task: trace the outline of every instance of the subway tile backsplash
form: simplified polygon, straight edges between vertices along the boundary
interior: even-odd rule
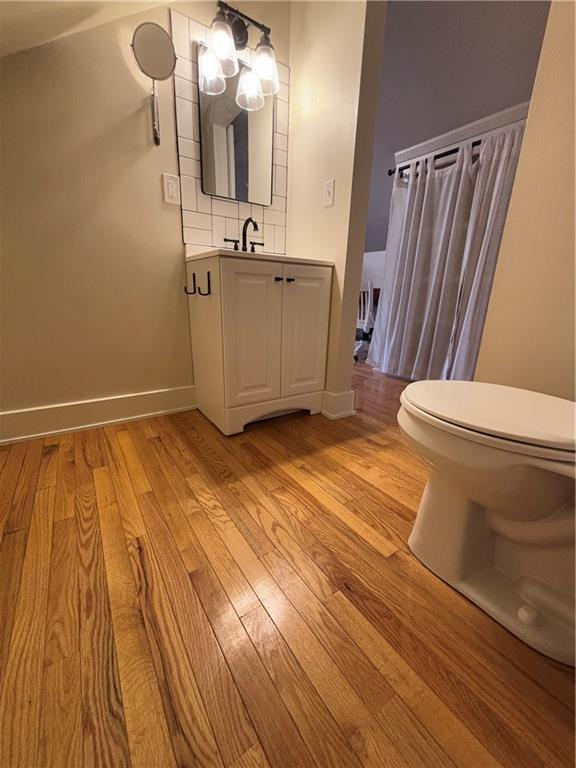
[[[201,246],[225,246],[224,237],[237,238],[245,219],[250,216],[259,224],[259,233],[253,233],[252,239],[265,242],[263,250],[284,255],[286,250],[287,174],[288,154],[288,111],[290,72],[288,66],[278,63],[281,87],[274,104],[273,167],[273,203],[267,207],[205,195],[202,191],[201,181],[199,119],[196,54],[197,42],[206,42],[208,28],[178,11],[170,10],[171,30],[177,58],[174,80],[181,188],[183,239],[185,244]],[[250,65],[253,51],[246,49],[239,53],[239,59]]]
[[[190,176],[194,178],[198,178],[200,174],[200,164],[199,160],[184,157],[180,157],[180,171],[182,175],[186,175]]]
[[[273,165],[273,193],[274,195],[286,198],[287,196],[287,169],[285,166]]]
[[[197,92],[192,81],[176,76],[174,79],[176,97],[182,98],[191,101],[197,101]]]
[[[182,209],[185,210],[193,211],[197,210],[197,184],[195,178],[181,174],[180,180],[181,186],[181,191]]]

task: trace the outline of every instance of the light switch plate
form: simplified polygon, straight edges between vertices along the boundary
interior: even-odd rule
[[[164,202],[169,204],[180,205],[181,200],[180,187],[180,181],[179,176],[166,173],[162,174],[163,192],[163,196]]]
[[[324,181],[323,186],[323,207],[330,207],[334,205],[334,195],[335,179],[333,178],[328,180]]]

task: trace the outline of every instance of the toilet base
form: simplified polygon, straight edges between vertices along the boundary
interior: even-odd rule
[[[487,512],[484,508],[464,498],[434,470],[423,495],[416,522],[408,543],[413,554],[433,573],[463,594],[499,623],[536,650],[558,661],[574,666],[574,612],[573,597],[558,589],[558,584],[544,583],[538,570],[537,556],[542,548],[538,548],[534,555],[531,549],[506,540],[489,528]],[[548,548],[547,553],[564,562],[567,578],[572,579],[574,542],[570,547]],[[518,549],[527,551],[524,559],[518,555]]]

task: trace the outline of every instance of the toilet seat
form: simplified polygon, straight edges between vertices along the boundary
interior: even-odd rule
[[[410,384],[401,395],[401,403],[407,411],[439,429],[478,443],[527,456],[573,464],[576,456],[576,449],[574,432],[575,404],[563,399],[503,386],[479,382],[457,381],[421,381]]]

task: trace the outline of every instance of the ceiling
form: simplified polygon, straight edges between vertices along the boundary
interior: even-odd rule
[[[0,0],[0,57],[29,48],[34,47],[70,34],[106,23],[165,3],[159,2],[140,2],[136,0],[132,2],[96,2],[92,0],[42,1]]]

